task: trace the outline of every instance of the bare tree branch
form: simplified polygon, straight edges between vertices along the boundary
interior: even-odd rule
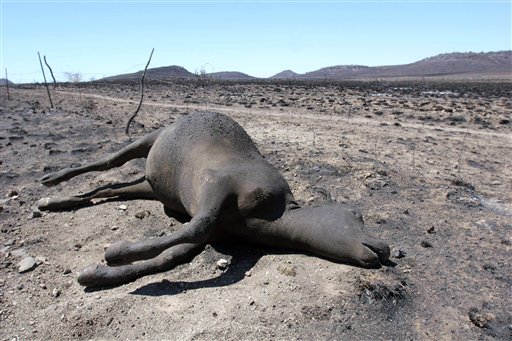
[[[51,106],[52,110],[54,108],[50,93],[50,91],[47,83],[45,74],[42,62],[40,57],[40,53],[38,51],[38,55],[41,68],[43,76],[44,82],[47,92]]]
[[[53,80],[54,88],[55,89],[57,85],[56,84],[56,80],[53,73],[52,69],[48,63],[47,62],[46,57],[44,54],[43,59],[50,72],[51,76]]]
[[[126,126],[125,133],[127,135],[129,135],[129,128],[131,123],[138,113],[142,105],[143,100],[144,96],[144,80],[146,72],[151,60],[154,51],[154,47],[151,52],[150,56],[146,65],[140,81],[141,87],[140,93],[141,93],[140,101],[138,106],[136,110],[133,115],[132,115],[128,121]]]

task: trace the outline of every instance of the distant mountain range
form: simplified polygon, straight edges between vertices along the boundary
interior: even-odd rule
[[[420,77],[443,76],[458,75],[456,76],[468,75],[495,75],[500,74],[512,78],[512,51],[503,51],[501,52],[477,53],[454,53],[442,54],[432,57],[426,58],[414,63],[402,65],[370,67],[356,65],[327,67],[316,71],[306,73],[297,77],[300,78],[316,79],[321,78],[344,79],[392,78],[403,77]]]
[[[246,80],[255,79],[256,77],[251,76],[241,72],[233,71],[223,71],[225,72],[220,72],[210,73],[206,75],[210,76],[215,79],[236,80]]]
[[[512,51],[492,52],[481,53],[467,52],[463,53],[459,52],[441,54],[418,61],[410,64],[372,67],[360,65],[343,65],[331,66],[302,74],[296,73],[290,70],[285,70],[267,79],[275,79],[317,80],[321,79],[344,80],[363,80],[387,78],[433,77],[456,77],[460,78],[483,77],[499,77],[512,80]],[[148,79],[160,80],[177,78],[186,79],[193,79],[201,76],[190,72],[181,66],[168,66],[148,69],[146,75]],[[229,71],[206,74],[214,79],[227,80],[243,80],[260,79],[238,71]],[[143,71],[119,75],[101,79],[106,81],[127,80],[139,80]]]
[[[293,72],[295,71],[289,70],[285,70],[283,71],[278,73],[270,77],[272,79],[292,79],[296,78],[300,76],[300,74]]]
[[[14,83],[4,78],[0,78],[0,86],[7,85],[5,84],[14,85]]]

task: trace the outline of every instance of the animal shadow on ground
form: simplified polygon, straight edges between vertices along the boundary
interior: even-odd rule
[[[148,296],[156,296],[175,295],[190,290],[205,288],[220,287],[228,286],[236,283],[244,279],[247,273],[264,255],[276,253],[264,248],[254,247],[241,244],[237,245],[225,242],[211,243],[211,247],[217,252],[222,254],[231,256],[232,262],[226,270],[216,277],[197,281],[175,281],[163,280],[157,283],[150,283],[135,290],[130,294]]]

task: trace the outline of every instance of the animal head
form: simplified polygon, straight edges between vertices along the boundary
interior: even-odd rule
[[[362,216],[358,210],[336,203],[327,203],[314,207],[305,207],[290,211],[287,224],[295,224],[304,236],[304,242],[311,247],[311,251],[332,260],[368,268],[377,268],[389,258],[390,250],[387,244],[373,237],[365,231]]]

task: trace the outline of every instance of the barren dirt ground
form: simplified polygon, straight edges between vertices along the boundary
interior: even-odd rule
[[[269,161],[283,173],[302,206],[330,199],[360,207],[369,232],[389,242],[395,265],[375,270],[360,269],[293,252],[242,245],[219,244],[209,247],[188,264],[117,287],[103,290],[84,290],[75,279],[80,268],[102,260],[105,245],[120,239],[133,240],[164,235],[179,228],[181,223],[164,215],[162,205],[154,201],[105,201],[72,211],[39,213],[34,204],[43,197],[82,193],[104,184],[136,179],[143,170],[144,160],[132,161],[118,169],[83,175],[50,189],[39,184],[38,179],[46,173],[97,159],[129,143],[123,127],[139,102],[138,84],[83,84],[80,88],[67,85],[51,91],[56,108],[50,111],[44,87],[11,87],[9,101],[1,88],[0,119],[0,259],[0,340],[122,339],[127,340],[366,340],[511,339],[512,154],[512,84],[385,84],[361,83],[340,85],[318,84],[206,84],[149,82],[144,104],[131,130],[132,140],[193,110],[212,110],[230,115],[248,131]],[[20,260],[34,257],[37,267],[20,274]],[[227,269],[219,269],[216,262],[223,257],[231,262]]]

